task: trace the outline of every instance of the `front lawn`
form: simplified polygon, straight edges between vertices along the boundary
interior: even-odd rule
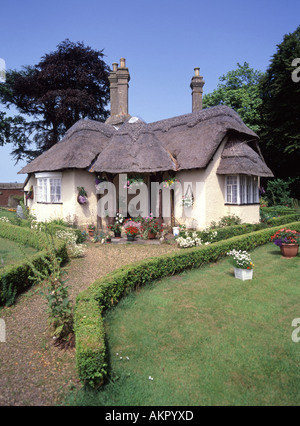
[[[5,208],[0,208],[0,218],[5,217],[9,219],[10,220],[15,220],[17,216],[16,213],[16,211],[9,210]]]
[[[19,261],[28,256],[35,254],[37,250],[31,247],[26,246],[22,246],[22,249],[20,249],[20,245],[13,241],[6,239],[0,237],[0,268]]]
[[[255,265],[253,281],[242,281],[234,278],[233,271],[228,258],[216,264],[156,282],[123,299],[118,306],[107,313],[105,320],[111,370],[109,382],[97,392],[90,393],[82,391],[70,402],[79,405],[135,406],[234,405],[300,405],[300,343],[293,342],[291,336],[294,329],[291,325],[293,318],[300,318],[300,286],[299,282],[300,258],[288,259],[281,257],[279,249],[270,243],[252,252],[252,259]]]

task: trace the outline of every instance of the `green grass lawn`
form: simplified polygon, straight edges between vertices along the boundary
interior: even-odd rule
[[[0,209],[0,218],[3,217],[7,217],[8,219],[13,220],[17,217],[16,212],[12,211],[8,211],[7,209],[1,208]]]
[[[20,248],[19,244],[13,241],[6,239],[0,237],[0,270],[1,272],[1,267],[14,263],[21,260],[27,255],[29,256],[37,252],[37,250],[33,248],[26,246],[22,246],[22,251]]]
[[[291,325],[293,318],[300,318],[300,257],[288,259],[282,257],[278,248],[270,243],[252,252],[252,259],[255,265],[253,281],[242,281],[234,278],[233,269],[228,258],[216,264],[156,282],[127,297],[106,315],[106,325],[111,373],[108,383],[96,392],[83,392],[71,397],[74,405],[140,406],[150,406],[249,405],[300,405],[300,343],[293,343],[291,336],[294,329]]]

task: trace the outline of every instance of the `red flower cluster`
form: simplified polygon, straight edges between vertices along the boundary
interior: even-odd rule
[[[271,241],[276,245],[280,246],[283,244],[298,244],[300,239],[300,235],[297,231],[286,228],[283,228],[279,230],[272,236],[271,237]]]
[[[130,226],[125,229],[126,234],[133,235],[135,235],[139,233],[139,229],[137,227],[133,226]]]

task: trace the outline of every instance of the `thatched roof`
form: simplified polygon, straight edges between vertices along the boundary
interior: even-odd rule
[[[237,134],[228,140],[222,153],[221,160],[219,166],[217,170],[217,174],[244,174],[265,177],[269,177],[273,176],[272,172],[266,165],[261,156],[248,145],[247,141],[239,140]]]
[[[111,173],[142,172],[154,172],[172,170],[176,170],[176,165],[171,156],[164,147],[160,141],[150,129],[148,125],[140,120],[129,120],[121,126],[119,130],[113,136],[110,143],[100,154],[94,165],[93,169],[98,172],[103,171]]]
[[[62,140],[56,144],[50,149],[39,156],[23,168],[19,173],[29,173],[45,171],[54,171],[73,168],[87,169],[99,154],[108,144],[111,137],[116,131],[113,126],[107,126],[106,124],[91,120],[80,120],[70,128]]]
[[[258,136],[244,124],[238,115],[231,109],[225,106],[219,106],[173,118],[157,122],[150,125],[154,132],[159,138],[167,149],[171,152],[173,156],[177,159],[180,169],[204,168],[209,163],[225,135],[230,131],[234,130],[240,133],[243,140],[245,136],[249,139],[258,138]]]
[[[200,168],[205,168],[212,158],[223,139],[228,133],[234,131],[240,141],[258,140],[258,136],[243,123],[237,113],[225,106],[218,106],[212,108],[148,124],[132,118],[126,122],[118,129],[107,123],[101,123],[89,120],[80,120],[68,131],[63,140],[44,153],[22,169],[19,173],[31,173],[41,171],[52,171],[72,168],[89,169],[92,165],[92,170],[99,172],[118,173],[135,172],[139,173]],[[248,166],[254,173],[254,163],[256,175],[267,176],[271,172],[266,166],[261,157],[246,144],[247,155],[235,156],[235,161],[239,162],[244,174]],[[225,161],[229,161],[229,154],[232,161],[232,152],[226,151],[222,160],[222,168]],[[221,166],[219,173],[223,173]]]

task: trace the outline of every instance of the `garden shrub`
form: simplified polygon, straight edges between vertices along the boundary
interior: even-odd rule
[[[205,246],[195,247],[189,249],[155,258],[147,259],[134,264],[123,267],[94,282],[90,287],[78,295],[76,302],[75,314],[76,360],[77,367],[80,379],[83,383],[96,387],[102,381],[106,374],[106,353],[102,313],[106,310],[117,304],[122,297],[142,285],[168,276],[178,274],[186,270],[197,268],[226,256],[226,253],[233,249],[249,251],[270,241],[270,237],[277,231],[279,227],[273,227],[234,237]],[[300,222],[288,223],[290,228],[300,231]]]

